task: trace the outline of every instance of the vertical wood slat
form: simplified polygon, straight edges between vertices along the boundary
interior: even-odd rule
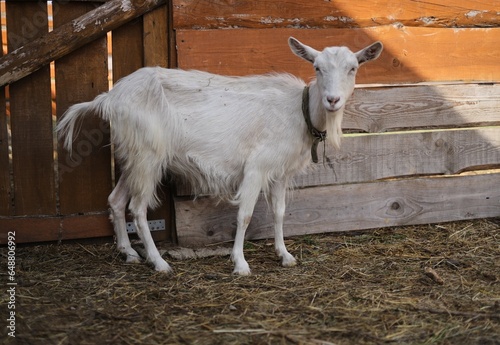
[[[143,21],[141,17],[112,31],[112,68],[113,84],[115,84],[122,78],[132,73],[143,66],[143,54],[142,50],[143,44]],[[115,156],[115,184],[119,179],[121,174],[119,162],[117,162]]]
[[[169,51],[168,16],[169,14],[167,5],[164,5],[144,15],[143,20],[143,33],[144,35],[143,42],[144,66],[152,66],[169,67]],[[160,195],[161,205],[158,209],[148,211],[148,219],[165,219],[166,223],[166,231],[159,233],[153,233],[155,240],[162,240],[171,239],[174,233],[172,224],[173,226],[173,205],[172,194],[168,182],[164,182],[161,187]]]
[[[49,65],[28,76],[10,85],[10,101],[13,159],[14,189],[15,215],[47,215],[56,213],[56,202],[55,179],[53,153],[53,133],[51,103],[50,76]],[[35,2],[7,2],[6,6],[7,10],[8,39],[9,51],[48,32],[46,9]]]
[[[143,66],[143,55],[142,51],[143,43],[143,39],[142,35],[143,31],[143,21],[141,17],[120,27],[112,32],[112,52],[113,62],[112,66],[113,70],[113,82],[115,83],[122,78],[130,74]]]
[[[169,48],[168,39],[168,9],[166,5],[164,5],[144,15],[144,62],[145,66],[153,66],[168,67],[169,61],[169,56],[168,52]]]
[[[174,8],[173,1],[168,1],[166,5],[168,13],[167,14],[167,18],[168,24],[167,22],[168,48],[168,59],[169,57],[168,66],[170,68],[177,68],[178,64],[177,63],[177,56],[176,37],[176,33],[174,27]]]
[[[107,197],[111,190],[111,155],[109,145],[109,125],[95,117],[87,117],[83,121],[79,136],[75,138],[72,157],[63,149],[59,147],[59,166],[60,210],[61,214],[81,213],[107,210]],[[97,95],[108,90],[107,45],[105,36],[56,61],[57,114],[58,118],[73,104],[92,100]],[[88,12],[94,8],[93,4],[88,2],[72,2],[60,7],[54,15],[54,27],[60,26]]]
[[[0,87],[0,216],[6,216],[10,215],[10,203],[11,188],[10,184],[9,151],[6,108],[5,89],[4,87]],[[3,35],[0,34],[0,56],[3,55]]]

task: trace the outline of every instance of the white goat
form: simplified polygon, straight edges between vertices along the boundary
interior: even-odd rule
[[[156,68],[143,68],[120,80],[111,91],[100,95],[90,102],[73,105],[59,122],[57,128],[67,150],[71,152],[76,121],[83,115],[96,114],[112,124],[112,141],[115,146],[117,160],[121,166],[122,174],[108,200],[118,248],[126,257],[128,262],[140,262],[140,256],[131,246],[126,230],[125,213],[128,202],[139,236],[145,247],[147,260],[159,271],[170,272],[172,268],[161,257],[149,232],[146,215],[148,207],[158,207],[156,189],[166,171],[187,179],[193,187],[195,194],[206,193],[223,196],[233,195],[232,201],[239,206],[236,235],[231,257],[234,263],[234,274],[250,275],[250,269],[243,253],[244,236],[260,192],[264,192],[270,198],[275,218],[275,249],[284,266],[294,266],[297,260],[286,249],[283,238],[283,219],[285,208],[285,194],[291,178],[309,164],[318,141],[323,140],[327,130],[329,142],[339,148],[342,133],[341,123],[346,102],[354,90],[355,76],[359,65],[378,57],[383,49],[379,41],[354,54],[347,47],[331,47],[319,52],[291,37],[288,44],[294,53],[314,65],[317,78],[307,86],[304,82],[288,74],[276,74],[241,77],[220,76],[203,72]]]

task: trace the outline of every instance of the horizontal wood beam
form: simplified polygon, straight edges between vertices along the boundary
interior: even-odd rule
[[[15,232],[15,244],[60,241],[90,238],[109,237],[114,236],[113,226],[110,220],[107,212],[98,212],[91,214],[63,216],[17,217],[4,217],[0,218],[0,245],[6,244],[9,232]],[[152,236],[155,241],[170,241],[172,238],[172,229],[170,223],[167,218],[166,226],[166,230],[153,232]],[[148,220],[158,219],[159,214],[157,210],[156,212],[148,214]],[[127,222],[133,221],[128,217]]]
[[[343,129],[372,133],[376,133],[399,130],[435,129],[488,126],[500,126],[500,84],[458,84],[454,85],[418,85],[405,87],[357,88],[347,104],[343,124]]]
[[[286,0],[270,0],[248,1],[221,0],[217,1],[209,0],[173,0],[174,11],[174,24],[176,29],[260,28],[332,28],[365,27],[398,23],[408,26],[443,27],[490,27],[499,26],[500,20],[498,13],[498,0],[458,0],[451,2],[447,0],[420,1],[368,0],[358,0],[354,3],[350,0],[320,1]]]
[[[294,176],[294,186],[300,188],[335,184],[356,183],[386,179],[427,175],[451,175],[465,171],[485,169],[483,167],[500,168],[500,127],[492,127],[476,129],[431,131],[399,133],[394,134],[347,136],[343,138],[341,149],[337,150],[327,144],[324,165],[322,160],[323,154],[323,146],[317,151],[321,160],[305,173]],[[190,187],[180,183],[177,188],[177,195],[188,195],[191,191]]]
[[[289,72],[307,81],[314,76],[314,70],[310,64],[295,56],[288,46],[288,37],[293,36],[310,46],[320,50],[329,46],[347,46],[354,51],[362,48],[378,40],[383,42],[384,50],[380,58],[361,67],[357,76],[357,82],[362,84],[375,83],[388,84],[453,81],[488,82],[500,82],[500,69],[496,67],[500,58],[500,28],[474,29],[407,27],[399,25],[386,25],[359,29],[331,28],[327,29],[307,30],[286,28],[272,29],[210,30],[177,30],[178,66],[184,69],[196,69],[224,75],[244,75],[274,72]],[[475,42],[473,50],[462,42]]]
[[[28,75],[54,60],[58,59],[114,29],[135,18],[165,3],[165,0],[110,0],[99,7],[66,24],[59,27],[39,38],[23,46],[0,58],[0,86],[12,83]]]
[[[319,161],[311,171],[295,176],[295,186],[300,187],[347,183],[357,183],[385,179],[429,175],[450,175],[472,170],[479,170],[485,167],[494,168],[500,168],[500,127],[475,129],[415,132],[393,134],[353,136],[345,137],[340,152],[331,147],[327,146],[325,164]],[[322,152],[318,151],[320,158]]]
[[[294,191],[288,203],[284,223],[285,236],[367,229],[396,226],[433,223],[500,216],[500,173],[480,175],[411,179],[309,188]],[[210,198],[199,198],[194,201],[190,199],[177,199],[176,204],[176,216],[179,246],[200,246],[233,240],[236,227],[237,208]],[[247,239],[273,238],[273,216],[265,200],[259,199],[247,232]]]
[[[107,211],[105,214],[83,215],[79,215],[63,217],[24,217],[0,218],[0,244],[6,244],[8,232],[15,232],[16,243],[40,242],[51,241],[58,241],[72,239],[96,237],[105,237],[113,235],[113,229]]]

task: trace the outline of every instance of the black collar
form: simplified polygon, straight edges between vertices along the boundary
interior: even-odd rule
[[[311,150],[312,161],[316,163],[318,162],[317,147],[319,142],[323,142],[326,138],[327,134],[326,130],[324,131],[319,131],[312,125],[309,108],[309,88],[310,87],[306,86],[303,91],[302,98],[302,109],[303,115],[307,125],[309,133],[313,136],[313,144]]]

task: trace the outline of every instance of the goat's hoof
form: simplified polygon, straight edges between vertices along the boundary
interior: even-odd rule
[[[288,253],[282,256],[282,266],[285,267],[291,267],[296,266],[297,262],[294,256]]]
[[[251,273],[251,271],[248,265],[249,264],[245,262],[245,264],[237,266],[236,265],[233,271],[233,275],[245,276],[249,276]]]
[[[137,252],[137,251],[130,247],[127,248],[126,246],[119,248],[119,250],[122,255],[125,259],[125,262],[131,264],[141,263],[142,262],[142,258],[141,257]]]
[[[127,254],[126,257],[126,263],[133,264],[137,264],[142,262],[142,261],[141,257],[137,254],[138,255],[133,255]]]
[[[173,270],[169,264],[166,261],[162,260],[160,261],[159,261],[154,264],[155,268],[156,271],[161,272],[167,274],[169,274],[173,272]]]

